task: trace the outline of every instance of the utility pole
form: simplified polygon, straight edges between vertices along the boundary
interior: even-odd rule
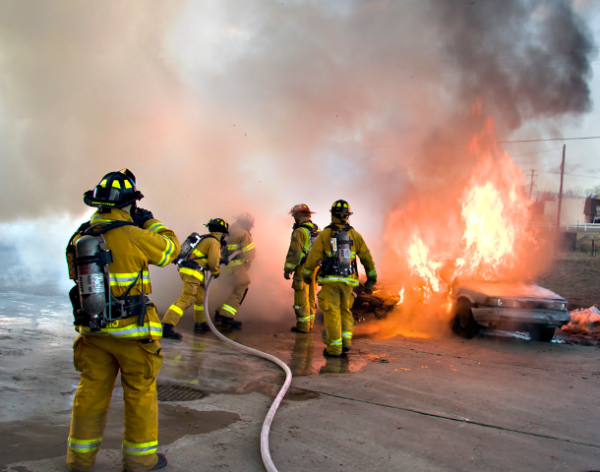
[[[563,145],[562,155],[561,170],[560,186],[558,198],[557,218],[556,227],[556,236],[555,240],[558,248],[559,241],[560,229],[560,222],[562,202],[563,189],[563,185],[565,165],[566,145]]]
[[[531,200],[533,184],[533,180],[535,176],[534,171],[535,170],[531,169],[531,178],[530,182],[529,195],[528,199]]]

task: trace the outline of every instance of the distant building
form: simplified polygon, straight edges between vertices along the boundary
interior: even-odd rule
[[[584,208],[585,222],[590,223],[600,223],[600,196],[597,198],[586,198],[585,201]]]
[[[562,198],[560,224],[561,226],[581,224],[587,221],[584,213],[584,209],[586,202],[586,198]],[[544,221],[547,223],[556,224],[558,205],[558,200],[548,200],[544,202]]]

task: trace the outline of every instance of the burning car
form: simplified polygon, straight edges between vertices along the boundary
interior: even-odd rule
[[[570,322],[570,314],[567,310],[567,301],[559,295],[532,282],[527,283],[493,282],[466,280],[457,280],[453,285],[453,329],[455,333],[468,338],[473,337],[482,325],[490,329],[501,329],[517,331],[526,331],[530,333],[531,339],[544,342],[550,342],[553,338],[556,329]]]
[[[481,129],[475,132],[464,154],[471,166],[470,174],[443,181],[451,185],[436,187],[434,178],[428,175],[421,179],[411,177],[412,189],[407,200],[399,200],[398,206],[390,212],[386,223],[385,238],[396,259],[396,264],[388,264],[389,271],[400,289],[400,306],[415,325],[450,319],[456,333],[472,338],[481,326],[528,331],[533,339],[549,342],[553,337],[555,329],[568,323],[570,319],[564,298],[533,283],[516,281],[533,280],[551,267],[555,233],[535,226],[535,208],[523,186],[524,174],[507,152],[498,145],[492,116],[484,119],[480,101],[472,107],[473,116],[483,119]],[[448,159],[444,171],[454,176],[455,167]]]

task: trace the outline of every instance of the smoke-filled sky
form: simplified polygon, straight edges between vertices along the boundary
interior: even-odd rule
[[[0,191],[0,249],[9,254],[18,245],[24,271],[39,270],[51,277],[67,278],[62,260],[65,241],[86,215],[81,194],[95,185],[104,173],[129,166],[146,198],[140,202],[183,238],[216,215],[231,222],[236,214],[247,210],[257,215],[255,235],[259,258],[254,269],[254,290],[268,294],[290,291],[281,275],[292,221],[287,213],[293,204],[304,202],[316,211],[315,219],[322,227],[328,223],[330,203],[339,198],[348,199],[354,212],[351,222],[365,237],[377,259],[386,253],[382,233],[387,215],[416,191],[451,195],[454,182],[465,180],[475,164],[465,153],[466,144],[481,125],[469,112],[480,102],[485,116],[492,117],[500,140],[597,135],[598,112],[592,99],[600,97],[596,38],[599,34],[600,6],[591,0],[464,0],[358,1],[286,0],[131,2],[32,1],[23,0],[0,3],[0,156],[4,176]],[[553,171],[559,161],[561,141],[505,145],[523,170]],[[599,178],[575,183],[584,187],[600,184],[600,141],[568,143],[570,168],[573,174],[591,173]],[[181,283],[170,269],[160,297],[173,298]],[[44,254],[30,250],[38,238],[51,239]],[[550,174],[540,177],[538,187],[555,185]]]

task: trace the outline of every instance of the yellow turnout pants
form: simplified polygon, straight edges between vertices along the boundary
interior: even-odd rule
[[[322,333],[327,352],[333,355],[340,355],[342,352],[342,347],[351,347],[354,320],[350,309],[354,300],[352,287],[342,282],[324,283],[318,295],[319,306],[323,312],[324,318],[324,327]]]
[[[190,306],[194,305],[194,323],[205,323],[206,321],[204,310],[204,304],[205,290],[202,281],[192,275],[186,274],[180,272],[180,277],[183,282],[183,287],[181,297],[171,305],[163,317],[162,323],[167,324],[177,325],[184,313]]]
[[[308,336],[296,336],[296,337],[290,360],[288,364],[294,376],[300,376],[311,375],[314,366],[312,361],[313,355],[313,335],[311,334]]]
[[[158,414],[156,378],[162,364],[161,346],[158,340],[151,341],[147,339],[128,340],[120,339],[107,335],[81,335],[74,341],[74,362],[76,370],[81,372],[80,382],[74,399],[67,454],[67,464],[70,470],[90,471],[101,443],[109,405],[117,375],[120,370],[124,399],[124,436],[122,449],[124,469],[136,471],[145,471],[151,468],[157,463],[158,431]]]
[[[233,284],[233,290],[227,299],[218,311],[220,315],[230,318],[233,318],[236,314],[247,292],[250,282],[247,270],[243,265],[237,265],[239,266],[227,267],[226,272],[228,280]]]
[[[315,295],[316,291],[315,272],[312,276],[312,283],[307,284],[303,281],[301,268],[296,270],[293,278],[292,287],[294,291],[294,309],[296,316],[296,330],[303,332],[310,332],[314,324],[314,320],[316,311],[316,304]]]

